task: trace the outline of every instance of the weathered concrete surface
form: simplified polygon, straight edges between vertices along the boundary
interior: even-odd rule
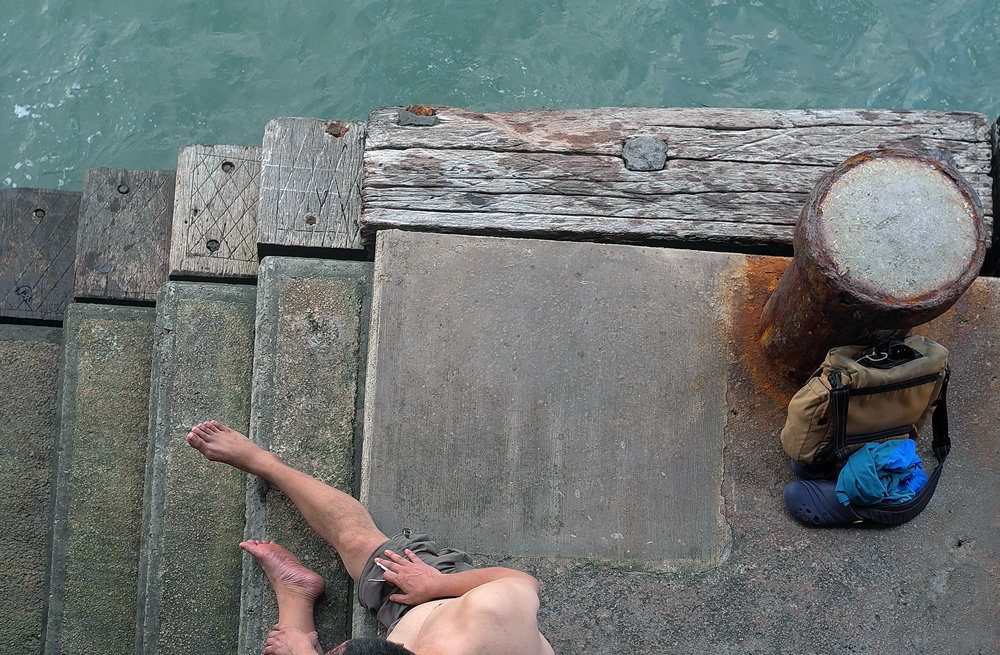
[[[140,536],[136,528],[141,523],[147,440],[150,377],[155,309],[89,304],[71,304],[66,308],[61,385],[59,444],[49,610],[44,652],[54,655],[62,653],[128,652],[134,649]]]
[[[4,555],[0,560],[0,643],[3,653],[13,655],[36,655],[40,651],[45,615],[47,542],[50,519],[50,499],[54,450],[56,438],[57,392],[61,329],[0,325],[0,435],[0,518],[5,538]]]
[[[167,282],[157,299],[157,324],[152,377],[149,434],[143,526],[143,559],[140,563],[140,628],[137,652],[148,654],[193,654],[237,652],[240,601],[241,553],[237,545],[243,539],[245,512],[245,474],[221,464],[209,462],[186,444],[184,437],[192,425],[215,418],[244,433],[248,430],[254,330],[255,287],[204,283]]]
[[[353,493],[355,440],[361,429],[356,410],[367,335],[372,263],[267,257],[261,262],[258,291],[251,438],[278,455],[287,463],[349,494]],[[277,489],[252,476],[248,480],[246,538],[274,540],[291,550],[310,568],[324,577],[328,586],[317,604],[315,615],[317,629],[325,645],[333,646],[350,637],[351,589],[349,579],[335,551],[312,531],[291,502]],[[252,556],[244,556],[243,585],[243,624],[239,653],[262,653],[264,638],[277,620],[277,604],[265,575]]]
[[[705,570],[714,567],[729,540],[721,513],[722,433],[724,425],[726,343],[718,340],[726,318],[719,290],[728,257],[613,245],[383,232],[377,245],[372,334],[366,406],[362,496],[387,535],[408,527],[475,552],[500,556],[542,556],[613,562],[615,566],[644,570]]]
[[[954,447],[937,493],[924,514],[898,528],[811,529],[795,522],[782,506],[781,490],[793,477],[777,437],[795,384],[779,379],[757,343],[761,308],[789,260],[708,253],[657,251],[647,257],[694,263],[668,277],[651,265],[616,271],[629,282],[608,280],[612,248],[582,244],[547,244],[601,252],[558,275],[549,269],[542,285],[533,274],[559,260],[532,242],[492,239],[491,256],[463,269],[473,242],[406,235],[389,237],[425,247],[409,249],[405,277],[385,272],[386,244],[378,250],[369,382],[366,404],[366,497],[383,530],[393,530],[384,517],[445,535],[443,539],[476,552],[479,563],[501,562],[533,572],[543,581],[540,625],[557,652],[700,653],[994,653],[1000,640],[996,553],[1000,541],[998,437],[982,427],[997,424],[1000,388],[992,362],[1000,361],[1000,341],[994,337],[1000,318],[1000,284],[980,279],[950,311],[921,330],[951,348],[954,375],[949,403]],[[679,490],[667,488],[647,470],[618,512],[670,526],[696,523],[700,507],[720,503],[728,538],[703,530],[700,544],[722,546],[719,557],[704,567],[658,572],[622,552],[600,558],[525,544],[518,530],[551,536],[552,524],[542,515],[513,526],[489,496],[519,492],[503,502],[529,506],[538,486],[563,491],[571,468],[589,462],[592,485],[615,480],[623,468],[615,447],[623,435],[611,429],[565,451],[561,470],[517,460],[512,466],[458,440],[486,444],[498,430],[526,436],[510,442],[516,458],[525,449],[544,455],[537,442],[566,422],[571,411],[608,409],[609,405],[576,403],[570,394],[549,400],[538,388],[491,394],[484,380],[501,377],[515,360],[495,354],[507,344],[506,324],[518,323],[529,340],[547,340],[546,308],[534,303],[553,284],[571,284],[577,272],[593,285],[630,284],[636,299],[612,305],[589,304],[579,317],[569,311],[579,292],[552,296],[568,317],[560,327],[561,338],[584,344],[596,339],[607,354],[634,361],[625,377],[598,371],[608,393],[644,395],[642,412],[658,414],[655,428],[686,433],[671,442],[613,406],[628,444],[645,443],[651,459],[661,451],[667,476],[694,468],[706,449],[720,454],[721,486],[707,499],[694,482]],[[711,386],[688,388],[715,421],[689,416],[688,399],[650,395],[650,377],[725,380],[721,401]],[[518,392],[552,404],[553,412],[517,433],[503,417],[518,406]],[[582,379],[594,374],[566,357],[567,376],[541,354],[523,365],[550,371],[555,389],[574,374]],[[421,319],[392,309],[381,294],[399,292],[420,289],[420,296],[397,301],[412,313],[434,314],[439,320],[415,331]],[[534,251],[512,268],[535,284],[519,296],[511,293],[509,249]],[[690,357],[699,367],[665,364],[662,350],[700,339]],[[625,327],[630,321],[653,326],[658,319],[665,333],[656,345],[635,340]],[[438,462],[434,476],[396,451],[403,446]],[[600,535],[630,519],[608,511],[593,531]],[[392,371],[380,357],[393,350],[406,350]],[[621,320],[594,328],[599,316],[614,312]],[[479,341],[455,339],[461,331],[480,334]],[[675,551],[670,544],[659,545],[665,563]],[[585,262],[603,266],[601,276],[591,276]],[[584,509],[603,510],[602,504],[590,498]],[[450,361],[452,368],[436,368],[437,357]],[[656,305],[659,292],[676,304]],[[452,450],[446,455],[436,450],[441,439]],[[603,468],[588,450],[604,453]],[[415,487],[434,498],[414,499]],[[453,305],[467,313],[449,318]]]

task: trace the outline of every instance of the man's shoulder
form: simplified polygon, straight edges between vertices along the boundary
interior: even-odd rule
[[[523,611],[527,609],[533,612],[537,612],[539,602],[537,588],[528,579],[511,577],[496,580],[479,586],[471,590],[458,599],[456,610],[463,613],[471,613],[493,615],[503,618],[512,611]]]

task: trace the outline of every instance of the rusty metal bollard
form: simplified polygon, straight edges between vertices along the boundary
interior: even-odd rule
[[[828,349],[838,346],[869,343],[882,336],[904,336],[910,328],[935,318],[951,307],[977,276],[984,259],[986,238],[978,195],[956,171],[934,159],[916,153],[884,150],[859,153],[820,179],[796,222],[793,259],[762,311],[760,343],[784,376],[804,380],[822,361]]]

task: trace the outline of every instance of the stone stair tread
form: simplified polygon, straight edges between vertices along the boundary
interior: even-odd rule
[[[372,265],[368,262],[276,257],[264,257],[259,274],[251,439],[279,455],[285,462],[349,494],[353,492],[355,444],[361,425],[355,417],[359,391],[360,360],[366,339]],[[326,579],[326,591],[316,605],[316,627],[326,643],[337,644],[351,636],[348,620],[351,608],[350,581],[334,549],[320,539],[283,494],[251,476],[247,491],[247,538],[275,540],[296,554],[305,564]],[[243,623],[240,652],[262,652],[266,634],[277,621],[277,609],[273,593],[259,565],[250,557],[245,559],[243,586]]]
[[[65,318],[60,397],[59,440],[59,464],[54,482],[56,493],[49,591],[50,602],[44,652],[53,655],[65,652],[130,652],[135,643],[138,573],[144,478],[146,463],[150,380],[155,312],[153,308],[74,303],[68,306]]]
[[[53,467],[56,448],[57,398],[61,334],[62,328],[0,324],[0,438],[0,510],[6,539],[4,555],[0,562],[0,642],[6,655],[37,655],[41,650],[47,604],[46,572],[48,532],[51,522],[50,505]]]
[[[194,424],[215,418],[243,432],[248,431],[252,369],[255,292],[254,286],[191,282],[167,282],[157,298],[157,323],[152,376],[149,455],[147,462],[139,588],[139,652],[149,654],[235,652],[238,644],[241,566],[238,543],[243,540],[245,517],[245,474],[208,461],[188,445],[183,437]]]

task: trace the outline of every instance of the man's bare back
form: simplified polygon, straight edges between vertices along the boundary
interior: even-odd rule
[[[534,577],[519,571],[498,567],[443,573],[421,561],[414,553],[406,549],[402,554],[387,550],[375,561],[385,569],[384,580],[398,589],[388,600],[412,607],[396,624],[387,639],[401,645],[417,655],[494,655],[553,655],[553,650],[537,628],[539,582]],[[263,450],[243,435],[213,420],[194,427],[187,437],[188,443],[210,460],[221,462],[258,476],[282,490],[320,537],[335,547],[349,573],[356,582],[373,552],[389,540],[376,526],[367,511],[354,498],[284,464],[276,455]],[[313,621],[313,606],[324,585],[323,579],[303,566],[295,556],[274,542],[251,540],[239,545],[259,561],[275,591],[279,610],[278,624],[268,637],[264,655],[314,655],[321,652]],[[346,642],[329,652],[346,653]]]
[[[538,630],[537,621],[539,583],[534,578],[521,572],[503,568],[481,569],[451,574],[443,574],[423,563],[408,550],[404,558],[387,550],[387,559],[378,559],[387,569],[385,579],[400,588],[397,602],[414,603],[428,596],[434,599],[416,604],[396,625],[387,638],[420,655],[430,654],[473,653],[480,655],[505,654],[552,655],[552,648]]]

